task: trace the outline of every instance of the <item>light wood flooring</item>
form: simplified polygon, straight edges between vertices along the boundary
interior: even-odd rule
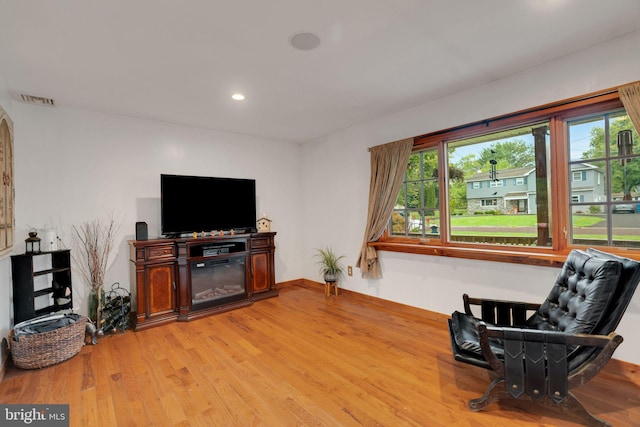
[[[69,403],[71,426],[394,426],[577,426],[582,422],[578,417],[525,401],[496,403],[479,413],[468,411],[466,401],[482,395],[491,378],[488,371],[453,361],[445,316],[348,292],[326,298],[320,285],[300,284],[281,288],[279,297],[257,302],[252,306],[186,323],[175,323],[139,332],[128,332],[102,338],[97,346],[85,346],[79,354],[66,362],[40,370],[24,371],[9,366],[0,387],[0,403]],[[613,361],[596,378],[574,392],[589,411],[615,425],[640,425],[640,379],[636,365]]]

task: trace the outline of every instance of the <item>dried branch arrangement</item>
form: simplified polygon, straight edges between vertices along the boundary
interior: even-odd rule
[[[109,256],[114,244],[114,240],[118,227],[113,217],[110,217],[106,224],[99,219],[87,222],[78,227],[74,226],[72,228],[75,236],[78,240],[77,250],[72,253],[78,269],[81,275],[86,282],[93,289],[97,289],[104,284],[104,280],[108,265]]]

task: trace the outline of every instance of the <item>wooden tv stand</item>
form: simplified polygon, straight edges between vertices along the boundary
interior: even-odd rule
[[[192,238],[157,239],[129,241],[130,253],[132,306],[134,311],[132,317],[135,331],[175,321],[186,321],[250,305],[255,301],[276,296],[274,264],[275,243],[274,242],[275,232],[256,233]],[[191,272],[190,267],[195,264],[216,260],[224,261],[232,258],[244,267],[244,290],[232,298],[221,298],[220,303],[196,304],[192,302]]]

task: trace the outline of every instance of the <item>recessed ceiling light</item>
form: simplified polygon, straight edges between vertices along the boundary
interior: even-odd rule
[[[232,99],[239,101],[244,100],[245,98],[244,94],[236,93],[232,95]]]
[[[298,32],[290,36],[289,41],[292,47],[301,50],[310,50],[314,49],[319,46],[320,42],[320,38],[315,34],[307,32]]]

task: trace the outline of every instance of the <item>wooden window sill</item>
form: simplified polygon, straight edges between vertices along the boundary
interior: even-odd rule
[[[488,261],[512,263],[552,267],[562,267],[568,253],[548,252],[531,252],[512,250],[506,250],[493,247],[489,248],[485,248],[457,246],[448,246],[418,242],[413,243],[403,242],[379,241],[368,244],[377,250],[437,256],[441,256]]]

